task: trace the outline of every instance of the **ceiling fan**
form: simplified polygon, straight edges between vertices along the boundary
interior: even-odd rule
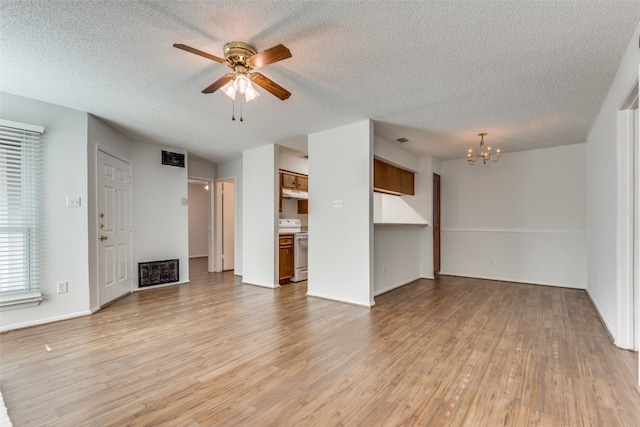
[[[253,82],[282,100],[288,99],[291,93],[264,75],[252,70],[292,57],[290,50],[281,44],[259,52],[252,46],[243,42],[234,41],[224,45],[224,59],[215,56],[183,44],[176,44],[172,46],[226,65],[231,68],[233,72],[225,74],[202,91],[202,93],[212,93],[220,89],[234,100],[237,92],[245,95],[246,100],[250,101],[259,95],[250,83]]]

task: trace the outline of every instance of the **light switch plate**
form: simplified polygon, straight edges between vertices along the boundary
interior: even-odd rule
[[[66,201],[67,208],[68,207],[80,207],[81,205],[81,197],[79,196],[75,197],[71,196],[67,196]]]
[[[343,206],[343,201],[341,200],[334,200],[333,203],[333,208],[335,209],[342,208]]]

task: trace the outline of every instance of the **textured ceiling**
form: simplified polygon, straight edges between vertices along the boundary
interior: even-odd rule
[[[240,157],[242,150],[272,142],[306,152],[306,135],[369,118],[375,121],[375,132],[388,139],[409,138],[405,148],[417,154],[430,154],[443,159],[464,158],[467,148],[478,148],[478,132],[488,132],[487,141],[506,152],[584,142],[640,18],[640,1],[522,2],[518,1],[402,2],[153,1],[0,1],[0,90],[88,112],[98,116],[135,140],[185,148],[195,155],[217,162]],[[204,95],[200,91],[229,70],[226,66],[171,47],[180,42],[221,57],[224,43],[236,40],[252,43],[260,52],[281,42],[290,49],[294,57],[263,68],[261,72],[293,93],[290,99],[283,102],[258,87],[261,96],[244,106],[244,122],[231,122],[232,101],[220,92]]]

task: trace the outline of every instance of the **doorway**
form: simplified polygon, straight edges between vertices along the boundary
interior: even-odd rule
[[[98,240],[98,290],[100,307],[131,292],[132,288],[132,262],[131,241],[132,237],[131,178],[130,163],[99,150],[97,156],[97,184],[98,228],[97,232]]]
[[[434,266],[434,277],[438,277],[440,272],[441,263],[440,224],[441,209],[440,202],[440,175],[433,173],[433,212],[432,216],[433,228],[433,250],[434,258],[433,262]]]
[[[188,178],[188,211],[189,259],[199,259],[207,265],[211,265],[211,246],[210,241],[211,231],[211,190],[212,186],[210,181],[201,179]]]
[[[235,267],[235,257],[234,253],[235,249],[235,179],[227,179],[216,183],[217,193],[216,248],[216,266],[215,271],[232,271]]]

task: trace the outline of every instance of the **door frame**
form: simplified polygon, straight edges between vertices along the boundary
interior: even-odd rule
[[[96,292],[97,307],[91,309],[92,313],[116,300],[103,303],[101,301],[100,274],[100,265],[101,261],[100,257],[99,240],[100,232],[98,226],[99,222],[99,204],[100,190],[99,185],[100,181],[99,176],[99,153],[101,152],[128,164],[129,186],[128,215],[130,220],[129,245],[129,258],[128,262],[129,274],[129,294],[133,292],[134,288],[133,278],[134,276],[134,243],[133,220],[133,163],[131,159],[116,153],[103,146],[96,144],[94,163],[94,172],[93,177],[95,181],[93,199],[93,221],[89,222],[91,231],[89,234],[94,243],[95,258],[96,262],[95,268]]]
[[[433,274],[434,278],[439,276],[441,267],[441,191],[441,177],[439,174],[433,173],[433,183],[437,183],[438,190],[437,193],[437,218],[432,216],[433,240]],[[432,190],[432,203],[436,196]],[[432,211],[435,211],[436,206],[432,206]],[[436,225],[436,218],[438,220]],[[438,237],[436,240],[436,233]]]
[[[222,204],[222,195],[220,190],[223,182],[229,181],[233,181],[234,187],[234,204],[233,208],[234,212],[234,273],[237,262],[236,250],[237,246],[237,206],[238,208],[236,177],[232,176],[233,177],[223,177],[215,179],[215,206],[214,210],[215,214],[215,223],[213,243],[215,250],[215,262],[212,271],[219,272],[223,271],[222,253],[223,241],[223,236],[222,229],[223,225]]]
[[[634,131],[634,122],[639,119],[633,116],[638,104],[638,95],[639,81],[637,78],[618,110],[617,126],[618,130],[617,141],[617,192],[618,196],[616,233],[617,249],[617,295],[618,331],[616,345],[622,348],[635,350],[639,350],[638,334],[640,330],[640,315],[638,307],[640,288],[638,281],[639,274],[635,260],[637,253],[638,228],[640,223],[636,197],[637,191],[638,163],[638,137]]]

